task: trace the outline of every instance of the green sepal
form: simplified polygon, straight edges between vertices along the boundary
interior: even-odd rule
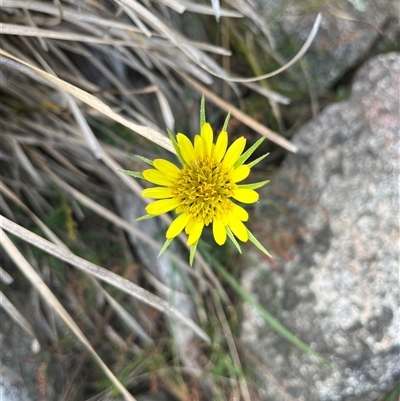
[[[230,239],[233,243],[241,255],[242,253],[241,248],[233,234],[229,227],[227,226],[226,228],[227,234]]]
[[[198,241],[195,241],[197,242],[193,244],[190,248],[190,254],[189,263],[191,267],[193,264],[195,254],[198,243]]]
[[[170,244],[173,240],[173,237],[172,239],[167,239],[160,251],[157,257],[160,257],[165,251]]]
[[[156,215],[147,214],[147,215],[142,216],[136,219],[136,221],[141,221],[156,217]]]
[[[262,187],[263,186],[268,184],[270,180],[268,180],[264,181],[255,183],[248,184],[238,185],[238,188],[245,189],[250,189],[254,190]]]
[[[136,155],[134,156],[146,163],[152,166],[153,166],[153,161],[142,156]]]
[[[144,179],[144,177],[142,173],[140,172],[136,172],[128,170],[118,170],[121,172],[128,175],[132,176],[136,178],[139,178]]]
[[[222,131],[227,131],[227,129],[229,122],[231,113],[229,111],[228,114],[224,122],[223,126]]]
[[[183,166],[184,162],[185,163],[183,158],[178,144],[172,132],[168,129],[167,128],[167,132],[170,139],[177,155]]]
[[[250,241],[261,251],[266,255],[272,258],[272,257],[270,254],[256,238],[247,228],[247,230],[249,238]]]
[[[263,155],[256,159],[247,165],[251,168],[257,164],[269,155],[269,153],[267,153]]]
[[[205,105],[205,98],[203,93],[201,100],[200,107],[200,132],[199,130],[200,134],[203,126],[206,122]]]
[[[265,137],[262,137],[252,145],[246,152],[241,155],[235,163],[234,166],[234,168],[236,168],[242,165],[254,152],[261,144],[265,139]],[[249,163],[250,168],[252,167]]]

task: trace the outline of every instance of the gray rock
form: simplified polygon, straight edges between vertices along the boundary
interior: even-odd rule
[[[372,401],[391,388],[400,377],[400,314],[398,273],[399,263],[399,95],[400,53],[377,56],[360,69],[356,77],[350,98],[343,102],[329,106],[295,135],[294,140],[301,150],[298,155],[289,155],[259,198],[269,200],[258,205],[253,231],[273,254],[274,259],[261,259],[256,253],[257,264],[245,270],[242,283],[244,287],[291,331],[338,367],[337,372],[316,362],[271,330],[248,304],[244,306],[242,339],[257,355],[276,380],[268,380],[259,373],[262,384],[261,395],[264,401],[296,400],[313,401]],[[266,274],[275,285],[269,285],[265,279]]]
[[[322,94],[339,80],[347,72],[358,65],[369,56],[377,42],[390,34],[386,32],[391,21],[395,19],[396,31],[395,37],[399,35],[398,4],[391,0],[348,0],[339,2],[335,1],[311,2],[305,3],[294,0],[263,0],[257,2],[260,13],[271,27],[277,42],[277,50],[281,49],[287,37],[298,49],[305,41],[315,20],[317,12],[323,12],[323,19],[318,34],[305,58],[309,67],[311,79],[317,90]]]

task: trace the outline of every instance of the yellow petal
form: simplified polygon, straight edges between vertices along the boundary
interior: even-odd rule
[[[204,148],[203,141],[199,135],[196,135],[194,139],[194,147],[195,155],[197,159],[202,159],[204,156],[205,152]]]
[[[189,215],[187,214],[181,214],[173,221],[167,231],[166,236],[167,239],[171,239],[175,237],[180,234],[187,224],[189,220]]]
[[[221,213],[220,218],[222,221],[224,226],[227,226],[228,224],[228,215],[226,214],[222,214]]]
[[[250,167],[247,165],[242,165],[233,171],[232,176],[232,178],[231,176],[233,182],[236,183],[241,181],[248,177],[248,176],[250,172]]]
[[[233,198],[240,202],[248,204],[255,203],[259,198],[259,194],[255,191],[251,189],[241,188],[239,188],[235,190],[234,189]]]
[[[228,136],[226,131],[222,131],[218,137],[214,149],[214,158],[218,164],[221,161],[224,156],[226,152],[228,140]]]
[[[178,133],[176,137],[182,156],[187,164],[189,164],[195,159],[195,155],[194,150],[192,143],[188,137],[183,134],[179,133]]]
[[[152,188],[149,188],[142,190],[142,196],[145,197],[155,199],[160,199],[171,198],[172,196],[172,190],[171,188],[161,187],[156,187]]]
[[[234,214],[230,214],[229,219],[229,227],[237,238],[243,242],[247,242],[248,240],[248,234],[247,230],[245,226]]]
[[[223,245],[226,241],[227,234],[226,231],[225,227],[222,221],[218,219],[214,219],[213,224],[213,235],[215,240],[218,245]]]
[[[246,143],[246,139],[244,137],[240,137],[232,143],[232,144],[228,149],[226,153],[223,161],[224,165],[228,168],[232,167],[239,157],[244,149]]]
[[[247,221],[249,217],[248,213],[245,209],[238,205],[234,204],[232,211],[232,213],[242,221]]]
[[[205,123],[202,128],[201,131],[201,137],[203,141],[203,145],[204,147],[205,153],[208,157],[212,155],[213,147],[213,131],[211,126],[209,123]]]
[[[169,178],[170,178],[174,180],[180,177],[181,173],[181,171],[177,166],[170,162],[166,160],[162,159],[155,159],[153,162],[154,167],[158,170],[164,174]]]
[[[201,235],[204,225],[205,224],[201,221],[196,221],[193,226],[189,235],[188,242],[187,240],[187,245],[191,246],[192,245],[197,242]]]
[[[190,234],[193,227],[196,221],[195,219],[190,219],[185,228],[185,232],[188,236]]]
[[[159,185],[168,186],[172,184],[173,182],[170,178],[166,177],[166,175],[157,170],[153,169],[148,169],[143,171],[143,175],[146,180],[152,183]]]
[[[149,214],[154,215],[158,215],[169,212],[170,211],[174,209],[180,204],[180,200],[176,198],[172,198],[174,199],[168,199],[158,200],[148,205],[145,209]]]

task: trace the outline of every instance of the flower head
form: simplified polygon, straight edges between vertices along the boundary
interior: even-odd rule
[[[184,230],[188,236],[187,244],[192,247],[193,254],[205,226],[212,226],[213,237],[218,245],[225,244],[228,235],[240,251],[236,238],[243,242],[250,240],[260,249],[269,254],[249,231],[244,224],[249,218],[248,212],[237,203],[248,204],[256,203],[260,195],[254,190],[264,185],[269,181],[244,185],[238,184],[249,176],[251,168],[267,155],[265,155],[249,164],[243,164],[261,143],[263,138],[256,142],[247,152],[243,153],[247,140],[243,137],[238,138],[228,148],[228,135],[226,131],[229,115],[223,129],[214,143],[213,131],[209,123],[205,122],[205,115],[200,134],[195,136],[193,143],[184,134],[178,133],[175,138],[169,134],[181,164],[179,167],[169,161],[162,159],[156,159],[151,163],[153,168],[143,171],[141,177],[158,186],[142,190],[142,196],[156,200],[145,207],[148,215],[143,217],[151,217],[174,211],[177,215],[166,232],[167,241],[162,251],[166,249],[170,242]],[[203,112],[204,116],[204,103],[202,103]]]

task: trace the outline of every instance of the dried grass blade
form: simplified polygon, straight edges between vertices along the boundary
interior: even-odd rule
[[[274,101],[282,104],[287,105],[291,103],[291,99],[276,92],[270,89],[263,87],[259,86],[258,84],[252,83],[243,83],[243,85],[249,88],[265,97]]]
[[[175,11],[180,14],[183,14],[186,10],[186,5],[181,3],[181,2],[174,0],[160,0],[158,1],[166,5]]]
[[[8,205],[3,197],[3,196],[0,195],[0,208],[4,214],[8,217],[13,220],[16,220],[14,214]]]
[[[59,246],[65,249],[68,249],[66,245],[58,238],[54,232],[47,227],[24,203],[20,200],[16,194],[12,191],[0,180],[0,192],[1,192],[10,199],[29,215],[32,219],[43,232],[48,239]]]
[[[120,1],[116,0],[116,3],[121,7],[122,7],[125,12],[129,17],[137,26],[142,32],[143,34],[149,38],[153,35],[152,34],[151,32],[142,21],[138,17],[135,12],[128,7],[122,3]]]
[[[24,9],[23,8],[23,12],[26,18],[26,19],[31,26],[32,28],[37,29],[29,11],[30,10]],[[39,36],[37,36],[37,38],[44,51],[46,51],[47,53],[48,49],[49,51],[47,43]]]
[[[307,51],[311,45],[318,31],[322,19],[322,15],[323,14],[319,13],[315,21],[312,29],[307,39],[297,54],[287,63],[273,72],[265,74],[260,76],[249,78],[236,78],[224,76],[217,74],[206,66],[205,64],[191,57],[190,53],[185,53],[190,57],[200,66],[206,71],[215,76],[226,81],[230,82],[243,83],[254,82],[269,78],[279,74],[287,69],[300,60]]]
[[[82,179],[87,180],[88,176],[80,170],[73,164],[63,155],[58,151],[54,149],[46,143],[41,144],[46,151],[48,153],[56,160],[62,165],[68,169],[75,174],[81,177]]]
[[[219,0],[211,0],[213,10],[217,21],[219,21],[221,16],[221,9]]]
[[[31,244],[77,268],[117,288],[160,311],[169,315],[169,316],[178,320],[194,331],[198,336],[207,342],[210,342],[208,335],[197,325],[190,319],[181,314],[182,313],[173,307],[167,302],[139,286],[110,271],[79,257],[69,251],[62,248],[52,243],[33,233],[19,225],[0,215],[0,227],[18,237]]]
[[[93,348],[81,330],[52,292],[46,285],[38,274],[19,251],[17,248],[2,229],[0,229],[1,243],[5,250],[16,265],[41,295],[44,301],[50,305],[58,315],[71,330],[92,356],[99,366],[125,398],[128,401],[136,401],[135,399],[127,390],[102,360]]]
[[[254,7],[254,2],[247,0],[225,0],[226,2],[249,18],[253,23],[257,25],[267,38],[271,50],[275,50],[276,46],[275,40],[269,27],[266,22],[266,19],[262,17],[258,11]]]
[[[120,115],[116,113],[108,106],[96,97],[42,70],[16,57],[4,50],[0,48],[0,54],[25,66],[37,73],[42,78],[54,85],[56,88],[60,88],[82,101],[113,120],[123,125],[153,142],[174,153],[174,150],[170,140],[155,130],[151,128],[138,125],[132,122]]]
[[[32,348],[36,353],[40,351],[40,345],[37,339],[32,326],[27,320],[11,302],[7,298],[1,290],[0,292],[0,306],[10,317],[12,319],[27,333],[33,338]]]
[[[67,93],[64,94],[67,100],[68,104],[83,135],[95,157],[99,160],[103,154],[103,150],[99,142],[90,127],[77,104],[77,103],[74,97]]]
[[[13,139],[11,139],[12,144],[14,152],[16,157],[19,161],[20,165],[23,167],[27,174],[29,174],[35,183],[40,187],[44,187],[44,182],[43,180],[30,161],[19,145],[18,142]]]
[[[185,74],[181,72],[180,73],[188,82],[202,93],[209,99],[214,103],[241,121],[246,125],[253,129],[262,135],[284,148],[294,153],[298,151],[298,147],[278,134],[267,128],[267,127],[248,116],[240,110],[222,99],[215,94],[204,86],[199,83]]]
[[[0,32],[5,35],[21,36],[43,38],[77,42],[104,44],[107,44],[117,46],[122,46],[140,48],[148,48],[148,46],[144,44],[140,44],[137,42],[114,39],[105,39],[94,36],[79,34],[73,32],[48,30],[22,25],[4,23],[0,23]]]
[[[5,284],[8,285],[12,283],[13,283],[14,279],[13,281],[12,275],[11,277],[8,272],[6,272],[0,265],[0,281]]]
[[[121,22],[103,18],[93,14],[88,14],[81,8],[76,10],[64,5],[61,8],[49,2],[37,1],[29,0],[31,1],[21,0],[1,0],[1,7],[7,7],[24,8],[41,13],[55,16],[66,20],[72,23],[76,21],[83,21],[92,24],[100,25],[103,27],[109,27],[139,33],[139,30],[131,25]]]
[[[242,366],[236,346],[233,335],[226,317],[225,313],[223,309],[218,295],[214,292],[213,296],[213,300],[216,311],[222,327],[232,358],[236,366],[239,370],[240,374],[239,379],[238,378],[241,391],[244,401],[251,401],[249,390],[246,382],[243,377],[243,371]]]
[[[153,343],[152,339],[134,318],[124,309],[122,305],[115,300],[109,293],[102,288],[102,291],[110,305],[125,323],[127,325],[143,340],[148,344]]]
[[[175,119],[170,106],[166,97],[162,91],[157,89],[156,94],[161,110],[164,121],[167,128],[173,131],[174,129],[175,123]]]

